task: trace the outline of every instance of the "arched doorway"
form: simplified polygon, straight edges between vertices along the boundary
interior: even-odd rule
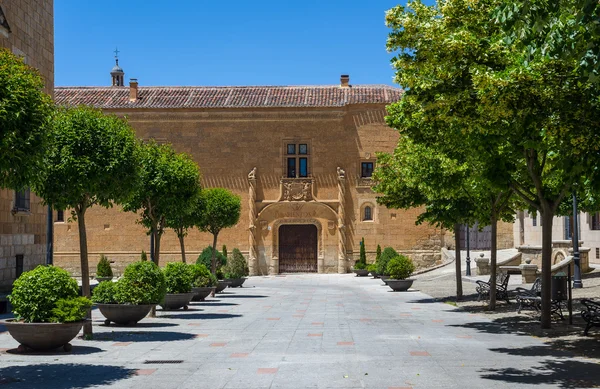
[[[312,224],[284,224],[279,227],[279,273],[317,272],[318,268],[317,264],[318,254],[318,231],[316,226]]]

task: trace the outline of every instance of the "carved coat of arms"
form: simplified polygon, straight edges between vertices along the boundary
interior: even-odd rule
[[[281,200],[286,201],[312,201],[312,180],[300,180],[294,179],[292,180],[284,180],[281,182],[282,186],[282,196]]]

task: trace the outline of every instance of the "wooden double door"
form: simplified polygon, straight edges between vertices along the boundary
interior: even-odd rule
[[[316,226],[312,225],[283,225],[279,227],[279,273],[317,273],[317,258],[318,232]]]

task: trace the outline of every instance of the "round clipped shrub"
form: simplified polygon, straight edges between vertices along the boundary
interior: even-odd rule
[[[187,293],[191,292],[191,291],[194,274],[189,265],[181,262],[176,262],[172,263],[168,263],[163,270],[166,282],[166,289],[168,294]]]
[[[207,268],[207,267],[202,264],[193,264],[189,265],[193,273],[193,281],[192,283],[193,287],[213,287],[217,285],[217,279]]]
[[[234,248],[232,253],[232,257],[228,260],[227,264],[223,269],[224,274],[225,278],[230,279],[237,279],[242,278],[248,276],[249,272],[248,266],[246,260],[238,248]]]
[[[367,267],[367,270],[370,272],[376,272],[377,270],[377,266],[374,262],[373,264],[369,264]]]
[[[399,254],[391,247],[386,247],[379,258],[380,259],[376,262],[377,268],[377,273],[383,275],[387,275],[386,268],[389,261],[393,258],[398,256]]]
[[[102,254],[99,261],[97,266],[96,277],[113,277],[113,272],[111,267],[110,262],[107,257],[103,254]]]
[[[403,255],[398,255],[390,260],[387,265],[386,270],[391,279],[395,279],[402,280],[407,278],[411,276],[415,269],[414,265],[410,258]]]
[[[164,274],[161,270],[154,262],[148,261],[140,261],[128,265],[125,270],[123,276],[117,283],[115,294],[115,301],[120,304],[158,304],[164,297],[166,293],[166,283]]]
[[[53,309],[56,308],[57,302],[62,299],[66,300],[78,298],[78,292],[79,290],[77,282],[71,278],[68,272],[60,268],[52,266],[38,266],[33,270],[23,273],[18,279],[14,281],[13,288],[9,299],[13,307],[13,312],[17,318],[27,323],[40,322],[51,322],[53,315]]]
[[[212,247],[208,246],[202,251],[197,260],[196,263],[205,265],[209,269],[211,269],[212,251]],[[216,250],[216,264],[217,269],[221,268],[221,267],[226,265],[227,261],[227,257],[225,257],[220,251]]]
[[[92,296],[92,300],[94,303],[107,304],[113,304],[117,303],[116,299],[116,295],[118,282],[101,282],[94,288]]]

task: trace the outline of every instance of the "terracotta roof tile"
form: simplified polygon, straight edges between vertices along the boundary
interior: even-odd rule
[[[360,86],[356,85],[349,88],[341,88],[337,86],[259,86],[237,87],[138,87],[138,100],[134,102],[129,102],[129,87],[55,87],[55,102],[60,105],[90,105],[104,109],[129,108],[244,108],[297,107],[339,107],[351,104],[388,104],[398,101],[403,93],[401,89],[384,85],[370,85]]]

